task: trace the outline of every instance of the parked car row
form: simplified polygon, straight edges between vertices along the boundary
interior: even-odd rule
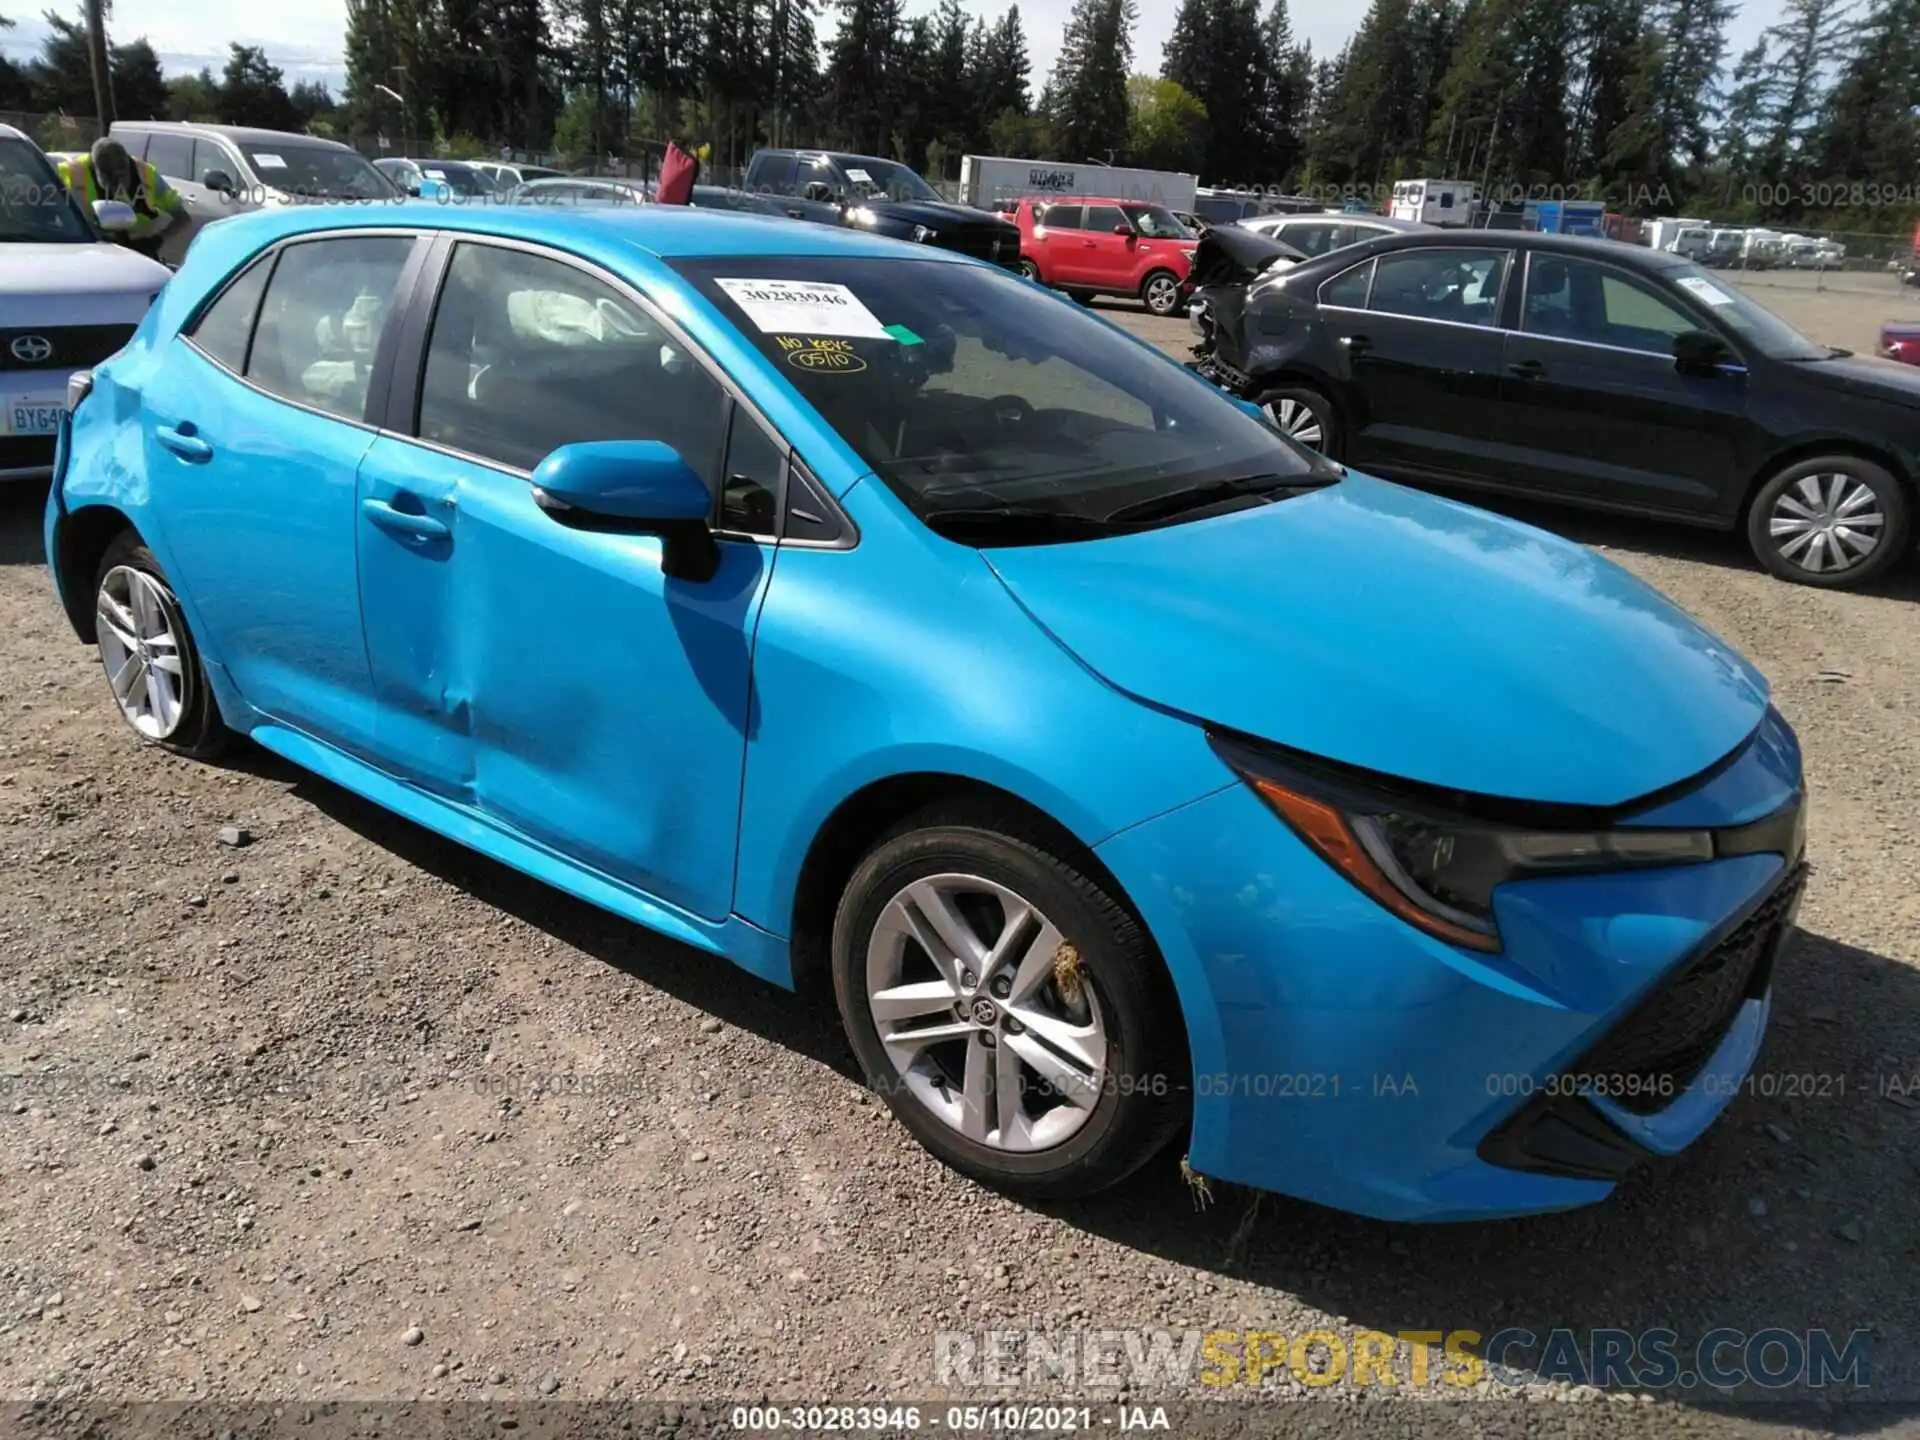
[[[1761,386],[1787,417],[1804,413],[1781,369],[1827,365],[1695,271],[1579,270],[1588,252],[1522,237],[1391,236],[1275,270],[1278,241],[1220,230],[1250,264],[1245,296],[1216,289],[1218,353],[1264,387],[1241,400],[977,254],[955,217],[915,198],[874,220],[949,229],[904,245],[863,222],[811,226],[637,204],[270,208],[208,228],[123,350],[74,379],[44,529],[56,593],[132,732],[183,756],[211,757],[239,736],[462,844],[781,986],[820,966],[867,1081],[908,1131],[958,1171],[1026,1196],[1077,1195],[1118,1183],[1181,1137],[1193,1171],[1390,1219],[1466,1219],[1598,1202],[1630,1169],[1689,1146],[1739,1093],[1759,1050],[1804,877],[1805,791],[1798,746],[1757,671],[1650,588],[1586,547],[1342,467],[1267,423],[1273,392],[1317,382],[1329,451],[1427,474],[1497,451],[1604,483],[1545,431],[1574,426],[1582,378],[1683,328],[1726,335],[1614,381],[1641,473],[1685,443],[1672,412],[1717,396],[1728,432],[1766,426],[1731,398]],[[1542,409],[1498,442],[1472,434],[1504,405],[1509,372]],[[1384,1100],[1363,1076],[1417,1077]],[[1865,404],[1842,382],[1824,408]]]
[[[1388,236],[1250,279],[1232,276],[1208,288],[1197,366],[1233,393],[1262,406],[1276,424],[1327,455],[1409,483],[1508,492],[1744,533],[1757,558],[1777,576],[1823,587],[1862,584],[1904,559],[1912,548],[1913,476],[1920,471],[1920,374],[1811,342],[1739,290],[1679,256],[1611,242],[1519,232],[1430,232]]]

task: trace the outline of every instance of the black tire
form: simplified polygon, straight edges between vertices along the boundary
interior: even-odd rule
[[[1343,440],[1337,413],[1331,401],[1319,390],[1307,385],[1288,384],[1263,391],[1254,397],[1273,424],[1331,459],[1340,459]],[[1307,439],[1315,430],[1319,433],[1317,439]]]
[[[1025,278],[1036,283],[1043,283],[1039,269],[1033,260],[1023,258],[1018,263],[1017,268],[1019,273]]]
[[[1866,584],[1909,555],[1913,498],[1908,488],[1879,464],[1852,455],[1828,454],[1805,459],[1781,469],[1758,490],[1747,511],[1747,537],[1754,554],[1769,571],[1783,579],[1822,588],[1837,589]],[[1839,500],[1847,516],[1880,516],[1878,526],[1833,527],[1824,538],[1808,538],[1800,528],[1775,534],[1775,525],[1794,526],[1807,514],[1821,514],[1825,506],[1814,503],[1813,496]],[[1867,554],[1856,553],[1860,538],[1877,530],[1878,537]],[[1871,501],[1855,501],[1859,486],[1871,491]],[[1833,564],[1835,557],[1849,560],[1843,567]]]
[[[176,652],[180,663],[180,710],[177,722],[165,734],[149,735],[128,722],[144,742],[193,759],[212,759],[229,749],[237,738],[221,717],[194,640],[164,570],[137,534],[127,529],[109,543],[95,574],[96,611],[101,603],[101,595],[110,575],[123,568],[139,571],[154,582],[171,631],[177,638]]]
[[[1144,277],[1139,294],[1142,302],[1150,313],[1158,317],[1176,317],[1183,313],[1186,305],[1180,294],[1178,277],[1168,270],[1154,270]]]
[[[1061,844],[1042,835],[1021,814],[984,806],[929,809],[900,826],[859,864],[842,895],[833,926],[832,957],[835,991],[845,1030],[869,1083],[919,1142],[945,1164],[993,1188],[1033,1199],[1087,1196],[1117,1184],[1157,1155],[1182,1128],[1189,1113],[1185,1038],[1170,980],[1144,927]],[[881,1041],[867,995],[867,943],[890,900],[915,879],[957,872],[1005,886],[1036,907],[1079,952],[1079,975],[1090,988],[1107,1032],[1107,1067],[1090,1112],[1078,1130],[1050,1149],[1006,1150],[967,1138],[908,1090]],[[980,1037],[957,1041],[964,1054]]]

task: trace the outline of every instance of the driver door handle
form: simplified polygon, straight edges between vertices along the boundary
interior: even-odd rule
[[[429,516],[400,510],[380,499],[369,497],[361,501],[361,512],[374,524],[390,532],[418,542],[446,538],[450,533],[449,527],[442,522]]]
[[[1530,380],[1543,378],[1547,372],[1544,366],[1539,360],[1529,359],[1510,364],[1508,368],[1510,373],[1518,378]]]
[[[193,433],[193,425],[184,424],[179,428],[163,425],[156,425],[154,435],[159,444],[184,459],[197,462],[209,460],[214,452],[211,445]]]
[[[1372,343],[1369,337],[1362,335],[1349,335],[1338,338],[1340,345],[1350,353],[1356,355],[1365,353],[1372,348]]]

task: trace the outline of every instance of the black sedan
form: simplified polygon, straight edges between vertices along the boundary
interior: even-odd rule
[[[1780,577],[1830,588],[1860,583],[1896,564],[1909,549],[1920,455],[1920,370],[1814,344],[1722,279],[1679,257],[1607,241],[1511,232],[1452,231],[1392,236],[1202,291],[1208,318],[1197,368],[1263,408],[1283,429],[1357,468],[1413,483],[1483,488],[1746,533],[1761,563]]]

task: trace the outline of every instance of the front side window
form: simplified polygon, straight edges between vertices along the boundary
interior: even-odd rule
[[[292,244],[283,250],[266,289],[244,374],[250,381],[273,394],[346,419],[364,418],[373,363],[381,337],[393,314],[396,287],[414,243],[409,236],[347,236]]]
[[[1324,481],[1326,466],[1181,368],[1068,303],[1036,297],[1030,285],[987,267],[868,257],[753,256],[671,260],[721,317],[736,328],[904,502],[937,531],[983,545],[1035,543],[1103,527],[1119,509],[1211,484],[1298,477]]]
[[[1125,217],[1118,206],[1087,206],[1085,227],[1088,231],[1099,234],[1113,234],[1117,228],[1125,228],[1130,230]]]
[[[1484,326],[1495,326],[1506,251],[1459,248],[1403,250],[1378,257],[1367,308],[1373,311],[1435,321]]]
[[[630,299],[580,268],[558,260],[502,247],[463,243],[455,248],[433,321],[422,382],[418,424],[419,437],[514,469],[531,471],[550,453],[565,444],[615,440],[658,440],[674,447],[691,468],[710,480],[720,456],[725,418],[724,392],[697,360]]]
[[[1191,233],[1170,211],[1158,206],[1127,207],[1127,213],[1139,234],[1149,239],[1170,239],[1177,240],[1193,238]]]
[[[1522,328],[1530,333],[1664,355],[1671,354],[1673,336],[1700,328],[1692,318],[1650,286],[1591,261],[1536,253],[1530,263]]]
[[[188,178],[195,183],[205,185],[210,174],[217,172],[225,176],[229,183],[234,183],[236,171],[231,158],[217,142],[201,138],[193,141],[193,150]]]

